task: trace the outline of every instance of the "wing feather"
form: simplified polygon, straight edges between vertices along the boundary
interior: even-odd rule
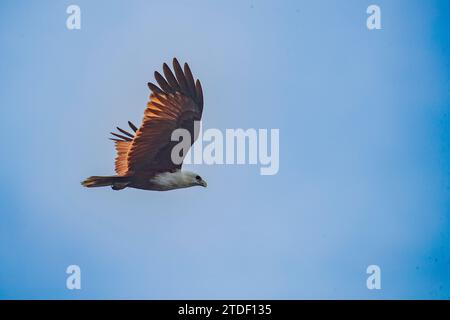
[[[164,78],[159,72],[155,71],[154,75],[157,82],[162,90],[167,93],[173,93],[174,91],[170,85],[167,82]]]
[[[139,129],[130,121],[128,121],[128,124],[133,131],[135,132]]]
[[[201,84],[199,80],[197,78],[196,85],[196,90],[197,102],[199,106],[201,111],[203,110],[203,93]]]
[[[178,61],[175,57],[173,60],[173,65],[176,77],[179,84],[181,93],[186,94],[184,95],[189,95],[189,90],[184,74]]]
[[[175,77],[170,69],[166,63],[164,63],[163,66],[163,70],[165,77],[170,85],[172,85],[170,86],[176,90],[174,91],[180,91],[180,87]]]
[[[159,87],[150,82],[147,83],[147,84],[149,88],[152,92],[158,93],[162,93],[160,94],[164,93]]]
[[[197,101],[196,94],[195,84],[193,76],[191,71],[187,63],[185,63],[184,66],[184,73],[187,84],[191,97],[193,97],[194,101]]]
[[[111,134],[119,138],[124,140],[125,141],[131,141],[133,140],[128,137],[118,134],[111,132]]]
[[[118,131],[119,131],[131,138],[135,138],[133,137],[135,136],[125,130],[121,129],[120,127],[116,127]]]

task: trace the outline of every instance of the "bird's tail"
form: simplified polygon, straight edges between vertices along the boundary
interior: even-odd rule
[[[92,176],[88,178],[81,182],[82,185],[89,188],[96,187],[101,187],[110,186],[115,190],[120,190],[125,188],[130,184],[130,180],[129,177],[113,176]]]

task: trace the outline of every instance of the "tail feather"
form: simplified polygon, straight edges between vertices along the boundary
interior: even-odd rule
[[[80,183],[85,187],[91,188],[94,187],[100,187],[111,186],[115,190],[120,190],[126,188],[130,183],[129,178],[127,177],[113,176],[91,176]]]

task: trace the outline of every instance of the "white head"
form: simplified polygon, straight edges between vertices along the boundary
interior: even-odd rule
[[[181,188],[185,188],[195,186],[201,186],[206,187],[207,183],[197,174],[193,172],[187,171],[181,171],[180,170],[173,172],[166,172],[158,174],[153,178],[152,178],[151,182],[155,183],[160,189],[164,190],[168,190]]]
[[[182,177],[182,184],[186,184],[188,186],[198,186],[207,187],[207,185],[206,181],[203,180],[201,176],[193,172],[187,171],[178,171],[181,173]]]

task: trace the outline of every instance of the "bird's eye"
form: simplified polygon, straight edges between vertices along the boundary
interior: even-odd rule
[[[201,178],[198,174],[195,178],[197,179],[195,180],[201,180]]]

